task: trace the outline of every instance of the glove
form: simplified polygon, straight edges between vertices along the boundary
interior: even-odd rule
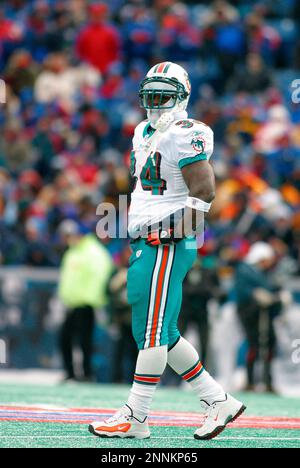
[[[167,229],[159,228],[159,229],[149,232],[147,237],[146,244],[152,246],[167,245],[171,245],[180,241],[182,239],[178,238],[174,238],[174,229]]]
[[[272,305],[275,301],[274,299],[274,295],[265,289],[261,288],[256,288],[253,293],[255,299],[260,306],[264,307],[268,307]]]
[[[293,297],[290,291],[284,290],[283,290],[279,292],[279,298],[283,306],[289,306],[291,305],[293,301]]]

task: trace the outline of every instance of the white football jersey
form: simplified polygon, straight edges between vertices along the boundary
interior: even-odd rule
[[[131,154],[131,174],[134,178],[134,186],[129,213],[128,233],[132,237],[136,237],[136,233],[141,230],[143,226],[157,223],[184,207],[189,192],[184,180],[181,170],[184,166],[200,160],[208,160],[213,153],[213,132],[210,127],[199,121],[188,118],[185,111],[181,120],[175,120],[163,134],[152,129],[148,120],[142,122],[136,127],[133,139],[133,150]]]

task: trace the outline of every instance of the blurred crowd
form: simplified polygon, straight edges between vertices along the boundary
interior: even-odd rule
[[[1,0],[0,5],[0,78],[6,82],[6,91],[0,81],[0,265],[23,265],[37,267],[61,267],[60,296],[69,310],[61,331],[60,345],[67,377],[73,378],[71,343],[74,335],[78,334],[84,355],[83,372],[87,380],[91,378],[93,311],[109,301],[109,321],[114,331],[113,365],[106,364],[114,373],[106,378],[119,383],[131,378],[137,353],[131,335],[131,316],[126,293],[126,275],[130,251],[127,239],[103,237],[102,241],[111,255],[90,234],[95,232],[99,218],[95,211],[100,202],[112,202],[118,211],[119,194],[130,194],[129,159],[134,128],[145,116],[138,103],[139,84],[152,64],[167,60],[182,64],[190,74],[192,89],[189,111],[191,116],[211,126],[215,134],[215,150],[212,160],[216,176],[217,194],[207,222],[204,245],[199,251],[199,257],[185,281],[180,329],[184,333],[191,322],[200,336],[202,362],[209,361],[209,301],[213,297],[220,307],[227,301],[234,301],[248,341],[247,367],[249,388],[253,387],[253,368],[260,352],[264,354],[266,385],[271,390],[270,363],[274,355],[273,319],[279,311],[272,310],[285,302],[277,293],[290,276],[300,275],[300,96],[299,81],[300,65],[300,2],[296,0],[203,0],[179,2],[175,0],[112,0],[103,2],[82,0]],[[264,241],[264,256],[270,246],[275,255],[270,276],[268,259],[259,260],[267,263],[266,273],[247,262],[254,246],[261,248]],[[87,270],[83,281],[80,273],[94,262],[98,267],[102,288],[101,298],[94,290],[96,269],[90,272],[90,289]],[[261,352],[258,341],[261,310],[270,312],[264,331],[267,343]],[[101,358],[109,349],[109,337],[103,329],[95,350]],[[74,283],[78,294],[91,295],[85,308],[77,307],[74,297]],[[44,295],[39,308],[44,318],[48,312]],[[35,314],[29,299],[39,300],[40,295],[29,290],[28,304]],[[125,212],[115,219],[117,227],[123,224]],[[73,261],[83,265],[80,269],[73,268]],[[86,263],[87,251],[92,258]]]
[[[300,106],[292,96],[292,84],[300,69],[300,45],[299,34],[300,4],[295,0],[234,1],[218,0],[212,2],[163,0],[112,0],[108,2],[90,2],[82,0],[3,0],[0,6],[0,57],[1,77],[6,83],[6,103],[0,110],[0,265],[59,266],[63,249],[58,227],[63,219],[70,219],[77,223],[82,234],[94,232],[97,223],[96,206],[102,201],[118,202],[118,195],[130,193],[128,162],[134,128],[144,117],[137,100],[138,85],[150,66],[164,60],[178,62],[188,70],[192,84],[192,94],[189,109],[191,115],[213,127],[215,134],[215,151],[213,160],[217,181],[217,195],[207,226],[205,246],[201,250],[201,255],[219,263],[225,275],[238,258],[245,256],[252,242],[262,240],[272,244],[278,256],[283,276],[300,274]],[[121,264],[127,240],[106,238],[105,243],[117,264]]]

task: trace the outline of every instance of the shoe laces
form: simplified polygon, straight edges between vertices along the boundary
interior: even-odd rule
[[[204,418],[204,422],[211,418],[215,415],[217,407],[217,403],[216,402],[205,408]]]
[[[122,409],[118,411],[113,415],[107,419],[106,418],[105,422],[110,424],[113,423],[117,423],[118,421],[121,417],[128,421],[131,419],[131,416],[128,414]]]

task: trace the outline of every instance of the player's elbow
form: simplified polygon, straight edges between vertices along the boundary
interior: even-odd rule
[[[207,191],[203,193],[202,200],[206,202],[206,203],[210,203],[214,200],[215,196],[215,191],[213,190],[209,190],[211,191]]]
[[[190,195],[201,200],[207,203],[211,203],[214,200],[215,196],[215,190],[212,188],[207,188],[205,189],[201,189],[197,191],[198,192],[193,195],[192,194]]]
[[[187,165],[183,174],[191,196],[199,199],[206,203],[210,203],[214,200],[215,196],[215,180],[212,167],[207,161],[198,161],[200,162],[191,165]]]

